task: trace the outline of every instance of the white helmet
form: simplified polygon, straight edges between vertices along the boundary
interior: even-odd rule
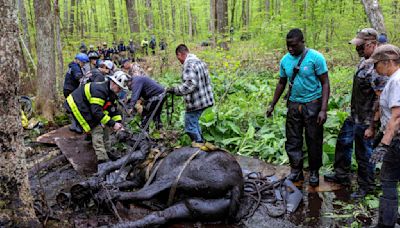
[[[116,71],[113,75],[109,77],[113,82],[114,82],[120,87],[125,90],[129,89],[128,88],[127,85],[130,78],[125,72],[121,71]]]

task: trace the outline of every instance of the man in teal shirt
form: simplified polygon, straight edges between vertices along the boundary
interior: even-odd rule
[[[289,158],[291,168],[291,172],[287,178],[295,182],[304,179],[303,172],[303,132],[305,132],[305,139],[308,151],[308,157],[310,174],[309,185],[314,186],[319,186],[319,169],[322,165],[323,125],[327,118],[327,106],[330,90],[327,65],[325,59],[322,54],[315,50],[305,48],[303,33],[300,29],[291,29],[286,37],[286,41],[288,52],[281,60],[280,65],[280,78],[275,91],[273,99],[266,113],[267,117],[271,116],[275,106],[283,92],[288,81],[289,80],[292,85],[289,98],[286,125],[286,141],[285,148]],[[296,75],[294,72],[302,56],[304,56]]]

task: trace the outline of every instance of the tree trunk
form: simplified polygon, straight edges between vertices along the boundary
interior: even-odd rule
[[[192,39],[193,35],[193,24],[191,12],[190,5],[190,0],[187,0],[187,4],[188,16],[188,30],[189,38]]]
[[[242,25],[247,28],[249,24],[249,0],[242,0]]]
[[[57,59],[56,78],[57,78],[56,85],[57,91],[62,91],[63,83],[63,76],[64,70],[63,61],[62,48],[60,32],[60,11],[59,7],[58,0],[54,0],[54,15],[55,33],[56,45],[57,55]]]
[[[37,72],[37,92],[36,109],[38,113],[43,115],[48,120],[52,122],[55,111],[56,91],[55,49],[54,51],[54,36],[53,19],[51,9],[51,4],[50,0],[35,0],[34,3],[36,23],[36,46],[38,63]]]
[[[26,15],[26,11],[25,7],[24,2],[23,0],[18,0],[19,17],[20,19],[23,31],[23,40],[29,52],[31,52],[30,40],[29,35],[28,24]]]
[[[225,34],[227,30],[228,20],[227,0],[217,0],[216,8],[217,14],[217,29],[220,34]]]
[[[270,0],[266,0],[265,3],[266,17],[268,20],[270,17]]]
[[[70,14],[69,19],[70,19],[69,30],[70,35],[73,35],[74,29],[74,25],[75,9],[75,1],[77,0],[71,0]]]
[[[232,0],[231,16],[230,25],[232,27],[234,27],[234,20],[236,5],[237,0]]]
[[[372,27],[380,33],[386,33],[386,29],[384,23],[384,18],[381,9],[379,5],[378,0],[362,0],[366,14]]]
[[[136,5],[135,0],[126,0],[126,4],[128,15],[128,19],[131,33],[138,33],[140,32],[139,25],[139,20]]]
[[[164,32],[166,28],[165,23],[164,14],[163,5],[163,1],[161,0],[159,0],[158,4],[159,8],[159,13],[160,21],[161,31]]]
[[[83,3],[83,0],[78,0],[79,3],[77,5],[79,10],[80,18],[80,35],[82,40],[84,38],[84,34],[86,30],[85,27],[85,22],[87,21],[84,17],[84,9],[86,9]]]
[[[118,28],[117,27],[117,20],[116,16],[115,5],[114,0],[109,0],[109,5],[111,16],[111,20],[112,24],[111,25],[111,29],[113,37],[113,40],[116,41],[117,39],[116,33]]]
[[[146,5],[146,25],[149,30],[152,30],[153,28],[153,16],[152,9],[151,0],[146,0],[145,7]]]
[[[168,12],[166,5],[168,4],[164,4],[163,7],[164,7],[160,13],[162,13],[164,18],[165,18],[165,26],[166,30],[170,31],[168,30],[172,29],[170,27],[170,23],[169,19],[170,21],[169,10]],[[164,35],[165,37],[165,34]]]
[[[176,23],[175,19],[176,15],[176,10],[175,5],[173,1],[174,0],[170,0],[171,5],[171,9],[172,23],[172,29],[174,33],[176,30]]]
[[[215,47],[216,45],[216,32],[217,16],[217,12],[216,8],[217,0],[210,0],[210,25],[209,25],[211,33],[212,33],[212,47]]]
[[[130,29],[131,34],[132,33],[135,33],[134,22],[134,14],[133,16],[134,12],[133,6],[134,4],[134,0],[128,0],[124,1],[126,2],[127,13],[128,17],[128,21]]]
[[[62,25],[64,34],[66,34],[66,33],[68,30],[68,4],[69,1],[68,0],[64,0],[64,7],[63,12],[64,10],[64,16],[63,23]]]
[[[119,3],[119,11],[118,16],[119,14],[119,20],[120,26],[118,28],[117,33],[120,34],[120,32],[118,32],[118,30],[121,31],[127,31],[128,28],[126,26],[126,22],[123,12],[123,4],[122,0],[120,0]],[[122,39],[122,36],[120,35],[120,39]]]
[[[91,7],[93,15],[94,23],[94,29],[97,34],[99,31],[99,22],[97,13],[96,8],[97,8],[95,4],[95,2],[91,2]]]
[[[18,72],[19,61],[21,53],[18,42],[19,32],[17,21],[17,7],[14,0],[0,0],[0,13],[2,16],[2,21],[0,41],[0,50],[3,51],[0,66],[0,96],[2,100],[2,104],[0,107],[0,166],[0,223],[2,227],[40,227],[33,208],[33,202],[29,188],[28,176],[26,168],[25,153],[21,133],[22,128],[21,123],[18,100],[19,79]]]
[[[399,1],[397,0],[393,0],[392,7],[392,11],[393,27],[396,28],[400,28],[398,27],[399,25],[399,21],[397,16],[398,12],[398,7]],[[393,38],[396,38],[397,34],[393,34],[394,37],[390,38],[393,40]]]

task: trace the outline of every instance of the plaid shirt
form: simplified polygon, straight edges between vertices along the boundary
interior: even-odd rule
[[[211,82],[208,71],[207,65],[199,59],[193,54],[188,54],[188,55],[183,65],[182,78],[183,83],[173,89],[176,95],[184,96],[185,101],[186,105],[186,111],[194,111],[203,109],[214,105],[214,101],[212,89]]]

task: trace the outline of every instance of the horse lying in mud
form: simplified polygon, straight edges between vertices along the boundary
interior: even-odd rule
[[[238,209],[243,192],[243,177],[241,169],[235,158],[230,154],[220,150],[209,152],[202,151],[198,148],[186,147],[172,151],[162,159],[154,163],[150,172],[152,177],[144,186],[146,170],[141,165],[149,155],[149,149],[142,145],[140,150],[129,153],[116,161],[105,163],[99,166],[99,171],[96,176],[71,188],[71,200],[79,201],[86,194],[98,192],[95,198],[99,200],[112,198],[114,201],[137,202],[151,201],[156,203],[161,210],[154,212],[139,220],[124,222],[113,227],[145,227],[165,224],[172,220],[219,221],[228,221],[234,218]],[[107,174],[121,167],[125,163],[130,164],[136,172],[134,179],[127,181],[118,181],[114,186],[118,190],[104,192],[100,187]],[[137,191],[120,191],[128,188],[129,189],[143,187]]]

